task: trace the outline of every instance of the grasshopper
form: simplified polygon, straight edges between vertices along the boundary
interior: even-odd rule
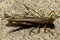
[[[8,21],[10,22],[7,22],[11,24],[14,25],[12,24],[17,25],[21,25],[19,24],[24,25],[30,25],[28,27],[31,25],[35,24],[36,26],[36,24],[39,25],[30,31],[33,32],[31,31],[37,28],[39,28],[40,29],[42,24],[43,26],[44,24],[44,31],[46,34],[46,29],[47,25],[54,24],[52,23],[56,20],[55,19],[60,17],[59,15],[58,17],[56,13],[55,15],[55,11],[51,11],[48,16],[49,17],[44,17],[42,14],[42,16],[37,12],[31,8],[26,6],[27,5],[23,4],[27,10],[31,10],[38,14],[40,17],[30,16],[25,16],[21,18],[17,19],[18,18],[9,18]],[[12,30],[15,31],[20,30],[20,28],[16,30]],[[54,15],[52,15],[50,14],[54,13]],[[38,31],[39,33],[39,30]]]

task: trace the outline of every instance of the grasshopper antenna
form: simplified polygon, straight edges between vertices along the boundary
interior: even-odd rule
[[[56,12],[52,10],[48,15],[50,16],[48,17],[52,17],[53,16],[57,17],[58,16],[54,13]],[[54,14],[55,15],[52,14],[53,12]]]
[[[58,14],[58,16],[60,12],[59,10]],[[55,17],[58,18],[60,17],[60,16]]]
[[[50,17],[54,16],[55,18],[55,19],[60,17],[59,15],[58,17],[56,13],[54,13],[56,12],[52,10],[49,15],[49,17]],[[58,24],[59,22],[55,20]],[[55,15],[52,14],[53,12],[54,14]]]
[[[60,16],[56,16],[58,15],[55,13],[56,12],[52,10],[50,13],[51,14],[48,14],[50,17],[53,16],[56,18],[59,18]],[[52,14],[53,12],[54,14],[55,15]],[[59,13],[58,12],[58,14],[59,14]]]

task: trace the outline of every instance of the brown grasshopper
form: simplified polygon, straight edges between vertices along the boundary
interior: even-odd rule
[[[38,15],[42,17],[29,16],[25,16],[21,18],[18,19],[14,18],[9,18],[8,21],[10,22],[7,22],[13,25],[30,25],[28,27],[31,25],[35,24],[36,25],[37,23],[38,26],[31,30],[31,31],[37,28],[39,28],[40,29],[42,24],[43,26],[44,24],[44,32],[46,32],[46,29],[47,25],[54,24],[52,23],[56,20],[55,19],[60,17],[59,15],[58,17],[56,13],[55,15],[55,11],[51,11],[48,17],[44,17],[42,14],[42,16],[37,12],[29,7],[28,7],[24,4],[23,4],[27,10],[31,10],[38,14]],[[15,31],[16,31],[20,29],[20,28],[16,30],[12,30]],[[50,15],[53,13],[54,13],[54,15]],[[24,28],[25,28],[25,27],[24,26]]]

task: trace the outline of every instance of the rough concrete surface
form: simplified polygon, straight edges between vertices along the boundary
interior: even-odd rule
[[[60,22],[60,18],[56,19],[56,21],[54,21],[55,29],[50,30],[52,29],[49,30],[55,35],[53,35],[50,33],[49,32],[45,33],[44,32],[43,28],[41,28],[40,33],[36,34],[31,33],[33,34],[31,35],[29,35],[29,31],[33,28],[27,29],[25,29],[17,31],[12,33],[8,33],[9,31],[15,29],[19,27],[10,27],[6,26],[7,22],[5,18],[4,19],[4,15],[5,13],[10,14],[20,14],[24,15],[26,11],[27,12],[29,11],[27,10],[26,9],[23,5],[23,3],[27,5],[26,6],[30,7],[31,8],[39,13],[40,13],[40,10],[42,10],[41,13],[46,14],[42,16],[45,16],[51,11],[53,10],[57,13],[55,14],[59,13],[60,13],[60,0],[0,0],[0,40],[60,40]],[[32,13],[36,16],[39,16],[37,14],[32,11],[33,12],[29,12],[30,14],[29,15]],[[35,29],[35,31],[36,33],[38,29]],[[59,23],[57,23],[58,21]],[[58,14],[58,15],[59,15],[60,14]]]

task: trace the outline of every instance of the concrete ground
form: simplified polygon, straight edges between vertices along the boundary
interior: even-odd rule
[[[54,34],[53,36],[50,32],[44,33],[44,29],[42,28],[41,27],[40,33],[36,34],[32,33],[31,34],[30,36],[29,33],[31,30],[32,29],[34,28],[20,30],[12,33],[8,33],[9,31],[19,28],[17,27],[9,26],[11,27],[5,25],[9,22],[4,18],[4,15],[5,13],[10,14],[21,14],[21,16],[25,15],[26,14],[24,13],[29,11],[27,10],[26,9],[23,4],[23,3],[27,5],[26,6],[30,7],[31,8],[37,12],[40,13],[40,12],[44,14],[46,15],[44,15],[42,16],[46,16],[47,15],[47,17],[49,16],[46,14],[49,14],[50,12],[50,11],[54,10],[58,16],[59,14],[60,16],[60,14],[57,13],[60,13],[60,0],[0,0],[0,40],[60,40],[60,22],[60,18],[56,18],[56,21],[53,22],[55,26],[55,29],[50,30],[52,29],[48,29]],[[32,11],[28,13],[30,14],[28,15],[31,15],[31,13],[35,15],[35,16],[39,16],[37,14]],[[36,32],[37,32],[38,29],[33,30]],[[57,23],[58,21],[59,23]]]

